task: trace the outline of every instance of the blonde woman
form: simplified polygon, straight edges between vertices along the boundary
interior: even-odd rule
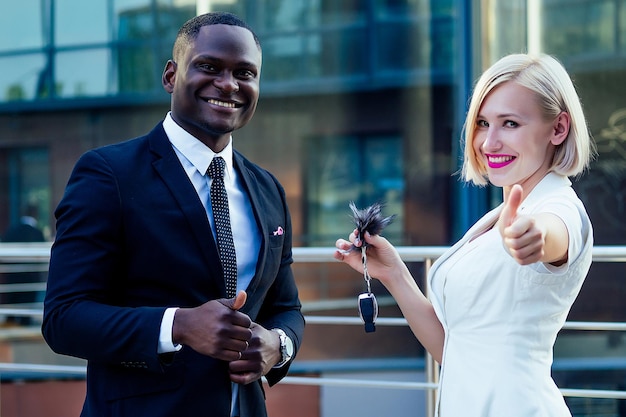
[[[571,415],[562,396],[550,375],[554,342],[580,289],[591,264],[593,237],[592,227],[584,206],[575,193],[568,178],[583,173],[595,153],[580,102],[568,73],[555,58],[545,55],[514,54],[504,57],[482,74],[475,87],[465,123],[463,179],[478,185],[490,184],[502,188],[504,203],[486,214],[448,251],[432,266],[428,279],[433,295],[427,299],[392,245],[383,236],[366,234],[369,274],[382,282],[396,300],[416,337],[441,365],[437,412],[440,417],[563,417]],[[350,251],[351,244],[363,245],[354,231],[347,240],[338,239],[335,258],[362,272],[360,251]]]

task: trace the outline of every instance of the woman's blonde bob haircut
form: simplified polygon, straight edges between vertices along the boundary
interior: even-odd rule
[[[588,166],[595,154],[595,149],[589,133],[579,97],[568,74],[559,61],[548,55],[513,54],[501,58],[481,75],[474,88],[463,130],[464,150],[464,161],[462,171],[462,178],[477,185],[486,185],[488,181],[487,171],[482,159],[478,158],[473,147],[473,140],[477,126],[477,117],[482,104],[491,91],[500,85],[510,81],[529,89],[536,94],[538,103],[542,110],[546,120],[553,120],[562,112],[567,112],[570,116],[570,131],[564,142],[557,146],[555,152],[550,170],[565,176],[574,176],[582,173]]]

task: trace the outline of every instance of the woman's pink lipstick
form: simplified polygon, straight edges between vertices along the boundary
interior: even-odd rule
[[[486,154],[487,162],[488,166],[495,169],[504,167],[508,165],[514,161],[516,157],[509,155],[496,155]]]

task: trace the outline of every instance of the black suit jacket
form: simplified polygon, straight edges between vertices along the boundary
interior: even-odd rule
[[[219,258],[205,210],[173,150],[161,123],[145,136],[87,152],[78,161],[70,177],[65,194],[56,211],[57,235],[52,248],[42,330],[46,341],[55,352],[88,359],[87,394],[82,416],[179,416],[229,416],[231,392],[227,363],[198,354],[188,347],[167,358],[157,353],[160,326],[164,310],[169,306],[194,307],[212,299],[225,298],[226,292]],[[291,223],[283,188],[272,175],[235,152],[234,165],[243,179],[261,235],[261,246],[256,273],[247,290],[248,298],[242,311],[267,329],[281,327],[291,338],[298,350],[305,325],[292,272]],[[240,387],[241,417],[266,415],[263,388],[259,381]],[[286,366],[272,371],[266,376],[270,385],[277,382],[289,371]],[[272,234],[281,226],[285,234]]]

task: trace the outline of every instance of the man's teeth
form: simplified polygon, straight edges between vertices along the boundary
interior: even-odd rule
[[[206,101],[210,104],[213,104],[222,107],[231,108],[235,108],[235,104],[233,103],[229,103],[212,99],[210,99]]]

